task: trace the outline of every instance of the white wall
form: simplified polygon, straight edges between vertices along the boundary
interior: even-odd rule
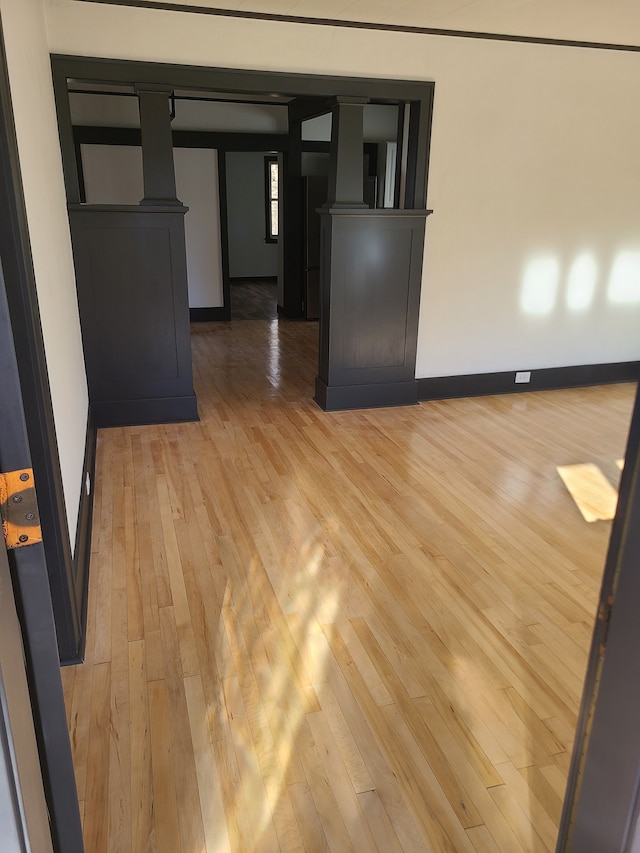
[[[637,152],[640,147],[640,56],[630,53],[257,21],[57,0],[48,0],[49,38],[51,52],[280,71],[436,81],[428,206],[436,210],[428,222],[421,310],[417,376],[429,376],[631,360],[640,358],[637,254],[640,250],[637,208],[640,186]]]
[[[176,99],[176,114],[171,126],[177,130],[199,130],[254,133],[287,133],[288,127],[287,106],[271,105],[193,101]]]
[[[0,4],[28,223],[62,474],[64,494],[72,548],[74,544],[81,488],[88,408],[88,400],[74,274],[52,88],[50,66],[41,0],[2,0]]]
[[[218,186],[218,162],[217,151],[210,149],[189,149],[179,148],[174,150],[177,193],[181,201],[190,208],[185,218],[185,230],[189,299],[189,307],[219,307],[224,305],[221,261],[220,212]]]
[[[86,202],[90,204],[109,204],[138,205],[144,194],[141,147],[137,146],[82,144],[81,149],[82,167]]]
[[[138,97],[130,96],[72,92],[69,96],[69,100],[72,123],[76,124],[102,127],[115,126],[131,128],[140,128]]]
[[[223,306],[217,152],[210,149],[174,149],[177,197],[190,209],[185,218],[185,233],[189,303],[189,307],[218,307]],[[89,144],[81,146],[86,199],[87,203],[104,204],[138,204],[144,195],[141,148],[137,146],[117,146]]]
[[[229,246],[229,277],[244,278],[278,276],[278,258],[277,243],[267,243],[265,239],[265,186],[266,182],[264,152],[227,152],[226,157],[227,218]]]

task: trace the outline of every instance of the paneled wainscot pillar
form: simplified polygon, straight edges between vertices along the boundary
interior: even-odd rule
[[[99,427],[198,420],[197,404],[193,388],[184,227],[185,207],[152,205],[129,206],[69,205],[69,212],[76,270],[78,296],[92,416]]]
[[[170,88],[146,84],[136,87],[139,98],[144,186],[144,199],[137,205],[69,204],[69,211],[83,342],[92,415],[97,427],[198,420],[197,401],[193,390],[184,219],[187,210],[176,197],[169,100]]]
[[[326,411],[383,406],[417,404],[415,372],[421,279],[426,219],[431,210],[368,209],[340,207],[321,210],[321,292],[319,374],[316,379],[315,400]]]

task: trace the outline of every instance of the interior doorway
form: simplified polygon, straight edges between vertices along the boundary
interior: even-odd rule
[[[100,426],[197,418],[187,348],[189,309],[205,315],[196,319],[230,319],[228,242],[223,237],[216,260],[211,240],[201,240],[199,248],[209,261],[208,284],[217,281],[218,293],[208,292],[209,305],[194,304],[193,245],[190,241],[190,198],[180,199],[177,149],[187,150],[186,169],[192,169],[197,152],[217,152],[220,234],[228,233],[225,156],[239,150],[277,152],[282,158],[282,176],[279,182],[278,313],[290,319],[304,317],[321,302],[319,365],[314,398],[324,409],[416,403],[415,361],[426,204],[426,186],[433,94],[433,83],[312,77],[79,59],[54,57],[53,73],[73,242],[90,394]],[[116,199],[90,201],[84,154],[90,148],[135,148],[138,173],[141,155],[143,192],[136,205],[131,194],[124,205]],[[338,217],[326,231],[321,267],[325,269],[321,299],[308,297],[317,270],[305,253],[304,180],[309,155],[328,155],[327,215]],[[393,206],[377,219],[364,217],[370,172],[374,182],[370,204],[377,205],[378,162],[387,166],[388,157],[377,158],[379,144],[401,151],[393,172]],[[78,99],[117,102],[128,114],[128,126],[73,125]],[[343,217],[351,207],[351,224],[359,220],[357,242],[374,240],[379,249],[374,267],[361,263],[361,246],[348,248],[352,238],[337,236],[349,222]],[[363,151],[368,126],[382,117],[391,118],[391,130],[370,153]],[[244,116],[245,125],[237,132],[210,125],[223,103],[227,122],[230,110]],[[248,109],[268,123],[262,131],[246,127]],[[305,133],[310,125],[328,125],[327,139]],[[338,282],[347,269],[335,254],[345,250],[350,257],[348,277]],[[345,285],[357,303],[342,306]],[[112,300],[104,301],[110,282],[117,284]],[[164,228],[172,214],[172,237]],[[332,344],[330,327],[340,333]],[[155,287],[158,276],[162,281],[162,293]],[[375,341],[386,340],[383,353]],[[222,275],[211,275],[212,263]],[[154,227],[153,248],[148,236]]]

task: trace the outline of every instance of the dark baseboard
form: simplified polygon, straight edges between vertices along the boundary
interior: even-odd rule
[[[181,422],[191,422],[199,420],[196,395],[191,395],[180,397],[95,402],[91,404],[91,412],[96,428],[174,423]]]
[[[76,655],[68,655],[61,659],[61,666],[74,665],[83,662],[85,653],[87,608],[92,527],[92,512],[93,508],[97,430],[90,412],[87,425],[82,479],[73,560],[73,568],[78,610],[80,617],[80,642]],[[87,495],[86,483],[87,473],[90,481],[90,491]]]
[[[234,277],[229,277],[230,284],[243,282],[250,283],[271,283],[269,284],[277,283],[277,276],[239,276]]]
[[[206,307],[190,308],[190,322],[226,321],[230,319],[230,308],[222,306],[220,307]]]
[[[307,320],[298,308],[296,311],[291,311],[278,303],[276,306],[276,312],[278,317],[289,320]]]
[[[327,386],[323,380],[318,377],[316,379],[314,401],[325,411],[336,411],[411,405],[417,405],[417,388],[415,380],[405,382],[385,383],[365,385],[341,386]]]
[[[515,383],[515,371],[416,379],[417,395],[420,401],[429,400],[547,390],[636,381],[640,380],[640,361],[591,365],[583,365],[532,370],[529,383]]]

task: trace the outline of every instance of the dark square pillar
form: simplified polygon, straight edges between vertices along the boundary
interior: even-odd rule
[[[169,100],[173,90],[165,86],[155,86],[151,84],[137,84],[136,89],[139,101],[143,166],[144,194],[143,204],[165,205],[180,204],[176,196],[176,190],[171,123]]]
[[[364,170],[363,137],[363,109],[368,100],[361,98],[344,98],[338,97],[332,109],[332,124],[330,154],[328,207],[347,207],[351,208],[366,207],[363,200],[363,174]]]

